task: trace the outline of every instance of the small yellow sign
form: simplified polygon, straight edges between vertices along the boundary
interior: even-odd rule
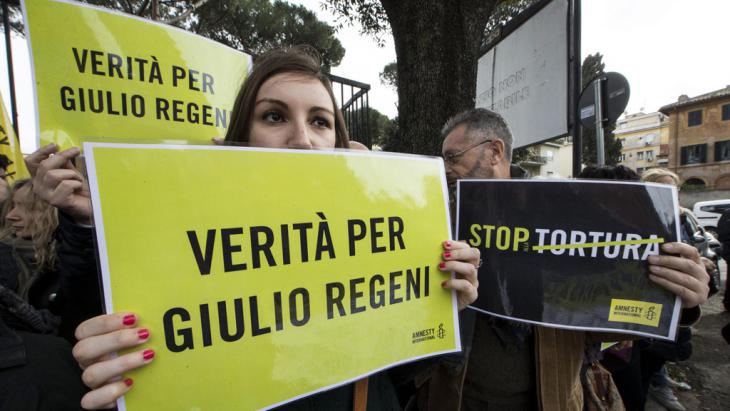
[[[654,303],[641,301],[617,299],[612,299],[608,321],[646,325],[654,327],[658,327],[663,305]]]
[[[57,143],[61,148],[80,145],[82,141],[119,139],[124,140],[196,140],[208,142],[214,137],[223,137],[230,123],[235,96],[248,72],[251,56],[214,41],[171,26],[85,4],[54,0],[24,1],[27,36],[31,50],[37,109],[39,144]],[[62,22],[62,28],[49,22]]]
[[[0,174],[6,174],[6,178],[9,183],[22,179],[29,178],[29,174],[25,165],[24,159],[20,149],[20,145],[15,133],[1,97],[0,98],[0,163],[5,166],[5,170],[0,169]]]

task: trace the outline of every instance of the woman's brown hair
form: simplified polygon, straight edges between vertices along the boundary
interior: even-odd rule
[[[342,148],[349,148],[349,139],[343,115],[337,104],[330,80],[322,70],[319,56],[314,49],[304,46],[297,46],[286,49],[273,50],[258,57],[255,62],[253,68],[237,96],[233,109],[230,123],[225,138],[225,142],[249,142],[253,114],[257,95],[262,84],[271,77],[283,73],[292,73],[299,74],[319,80],[327,91],[332,101],[335,115],[335,128],[336,138],[335,147]]]

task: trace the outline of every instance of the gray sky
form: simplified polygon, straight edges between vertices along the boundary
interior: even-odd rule
[[[730,14],[730,1],[724,0],[582,0],[582,55],[602,52],[607,71],[617,71],[626,76],[631,86],[631,98],[627,109],[631,114],[642,109],[646,112],[657,110],[663,105],[675,102],[680,93],[694,96],[722,88],[730,84],[730,55],[727,51],[729,29],[727,18]],[[357,27],[345,27],[336,34],[347,51],[341,65],[334,68],[332,73],[371,85],[370,105],[390,117],[397,115],[397,93],[379,83],[379,74],[384,66],[396,58],[391,36],[387,34],[385,47],[378,47],[373,39],[359,34]],[[27,50],[23,39],[15,39],[13,49],[18,97],[21,144],[25,154],[35,150],[34,107]],[[4,42],[0,42],[0,89],[9,111],[7,76],[5,67]],[[321,9],[319,0],[291,1],[302,4],[316,12],[320,19],[334,24],[334,17]]]

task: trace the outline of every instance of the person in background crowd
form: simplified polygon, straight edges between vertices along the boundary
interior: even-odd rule
[[[718,222],[717,232],[719,240],[722,246],[720,251],[720,255],[725,262],[727,267],[730,267],[730,209],[726,209],[722,214]],[[726,281],[724,294],[723,297],[723,305],[726,311],[730,312],[730,289]],[[729,332],[730,334],[730,328],[728,328]]]
[[[70,275],[68,269],[75,265],[69,260],[68,247],[73,247],[75,232],[66,225],[59,227],[56,210],[33,194],[30,180],[20,180],[12,186],[9,198],[3,208],[2,216],[6,224],[0,232],[0,410],[76,410],[86,390],[80,380],[80,371],[71,354],[71,344],[75,343],[72,332],[80,322],[100,313],[100,306],[91,307],[83,300],[99,302],[95,276],[78,279],[79,275]]]
[[[678,361],[688,359],[692,352],[692,346],[691,339],[692,335],[690,327],[679,327],[676,342],[658,341],[647,340],[648,345],[641,349],[641,359],[640,363],[644,395],[648,392],[657,402],[669,410],[676,411],[684,411],[687,409],[680,403],[671,386],[680,387],[687,386],[671,379],[668,375],[665,364],[668,361]],[[653,168],[645,171],[641,177],[642,181],[662,184],[673,185],[679,189],[679,177],[671,171],[661,168]],[[687,242],[694,233],[688,233],[683,229],[685,233],[682,241]],[[681,210],[682,216],[691,211],[683,208]],[[718,268],[706,265],[706,269]]]
[[[321,70],[319,59],[308,50],[294,48],[287,50],[277,50],[260,57],[238,95],[233,110],[234,114],[225,139],[226,143],[246,143],[252,146],[273,148],[328,149],[350,147],[343,117],[337,105],[328,78]],[[133,381],[122,376],[128,371],[144,366],[153,361],[155,353],[148,349],[129,352],[116,358],[109,358],[111,353],[140,346],[151,337],[151,331],[141,326],[140,319],[135,313],[122,312],[96,317],[81,324],[75,332],[79,340],[74,349],[74,355],[84,369],[83,380],[92,389],[82,400],[83,407],[88,409],[111,408],[117,399],[131,389]],[[89,196],[82,177],[72,166],[70,161],[79,154],[78,148],[73,148],[49,157],[55,150],[51,147],[33,159],[39,164],[36,180],[42,182],[37,189],[43,198],[78,219],[91,220]],[[296,401],[278,408],[289,410],[349,410],[353,409],[396,410],[401,408],[394,388],[400,381],[391,378],[391,373],[383,372],[361,381]],[[446,241],[442,244],[444,251],[439,267],[444,273],[455,272],[456,278],[443,281],[442,288],[457,291],[458,305],[462,309],[477,298],[476,266],[479,261],[479,251],[460,242]]]
[[[431,372],[418,379],[418,400],[420,410],[476,410],[493,409],[526,410],[582,410],[584,405],[580,374],[587,339],[596,340],[617,341],[616,333],[609,337],[574,331],[529,325],[503,320],[470,310],[462,311],[463,355],[446,357],[433,365]],[[442,152],[446,167],[447,179],[452,189],[458,179],[510,179],[510,163],[512,148],[512,135],[505,121],[499,114],[483,108],[477,108],[458,114],[447,122],[442,131]],[[658,284],[683,297],[684,307],[695,307],[707,299],[707,274],[699,263],[699,257],[693,248],[679,243],[663,244],[663,251],[676,256],[652,256],[650,260],[651,278]],[[510,199],[495,199],[495,201],[510,201]]]
[[[611,373],[623,400],[627,410],[643,410],[646,402],[646,397],[652,375],[659,371],[668,358],[674,360],[687,359],[691,353],[691,347],[688,343],[689,326],[693,324],[699,319],[700,313],[699,306],[683,310],[680,326],[677,343],[670,343],[658,342],[648,339],[636,339],[629,341],[624,341],[606,350],[601,362]],[[638,174],[629,168],[620,166],[586,167],[577,178],[612,180],[635,181],[639,180]],[[653,390],[655,398],[659,397],[671,406],[678,407],[683,406],[677,401],[670,401],[670,397],[661,396],[664,392],[657,387]],[[707,275],[707,267],[696,252],[699,261]],[[709,285],[706,285],[705,302],[709,293]],[[657,177],[657,172],[651,172],[648,178]],[[690,247],[687,243],[682,245]]]

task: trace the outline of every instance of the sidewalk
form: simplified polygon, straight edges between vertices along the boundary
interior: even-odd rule
[[[693,355],[689,360],[676,364],[668,365],[669,373],[678,380],[687,382],[692,386],[692,390],[677,393],[680,401],[688,410],[730,410],[730,347],[721,336],[720,331],[723,326],[730,322],[730,313],[725,312],[721,302],[724,290],[711,298],[702,308],[703,312],[702,320],[693,328]],[[665,409],[649,397],[646,407],[646,411],[661,411]],[[726,285],[726,269],[722,263],[723,279]]]

